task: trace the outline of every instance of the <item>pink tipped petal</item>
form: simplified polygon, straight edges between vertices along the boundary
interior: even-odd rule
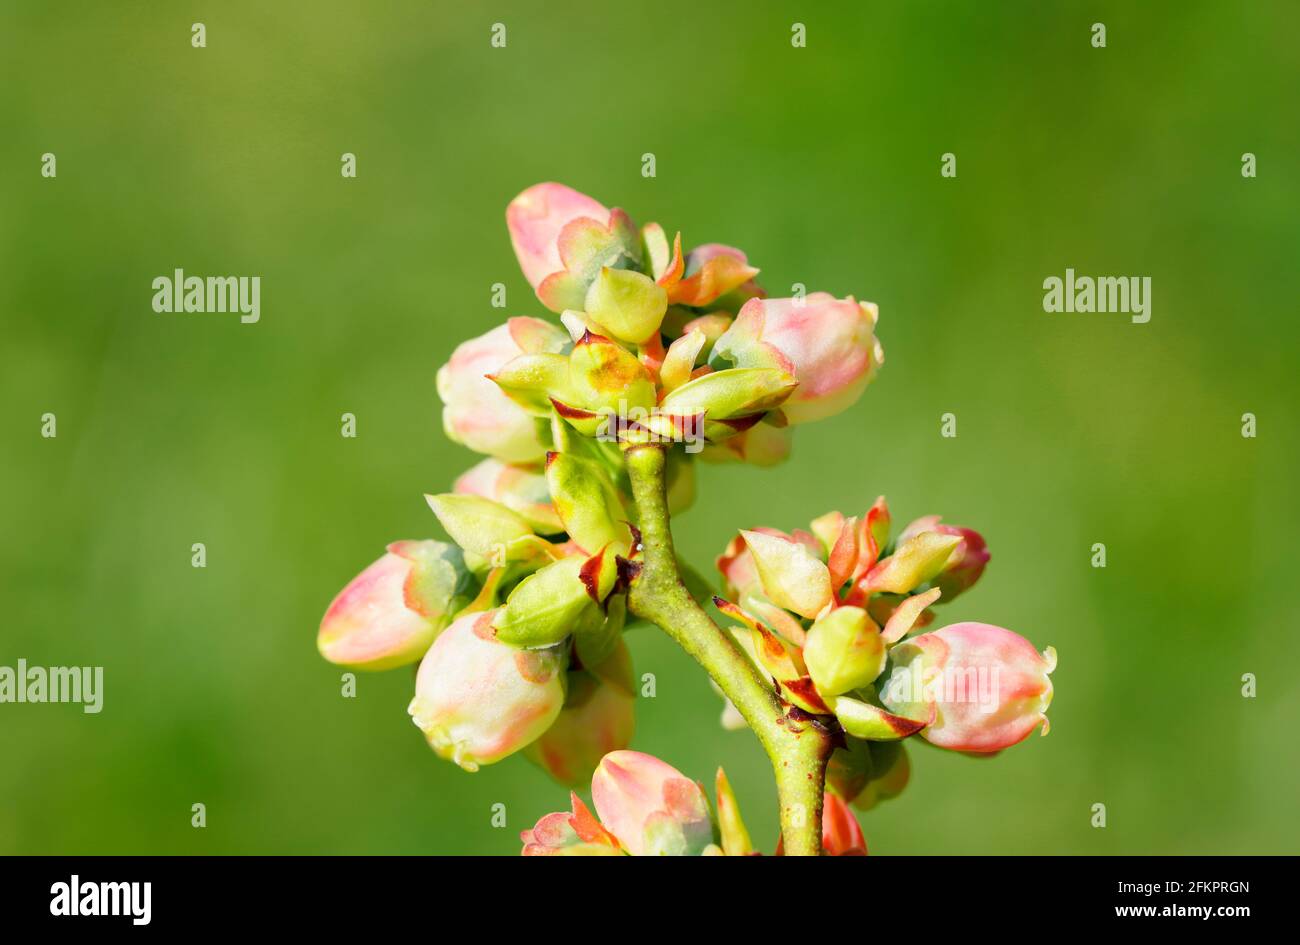
[[[743,536],[737,534],[729,542],[723,554],[716,559],[716,566],[723,577],[725,588],[729,596],[739,598],[751,590],[761,587],[758,572]]]
[[[827,566],[831,574],[832,588],[837,592],[850,577],[858,561],[859,555],[859,534],[857,518],[850,518],[844,521],[829,550]]]
[[[395,554],[386,554],[368,567],[341,591],[331,604],[322,621],[318,638],[318,648],[326,659],[337,664],[362,668],[385,668],[418,659],[433,641],[437,630],[432,622],[405,605],[404,589],[411,567],[409,562]]]
[[[669,300],[673,303],[696,307],[702,307],[746,283],[758,274],[759,270],[749,266],[744,253],[737,249],[719,244],[707,244],[692,250],[686,261],[687,275],[669,289]]]
[[[674,237],[671,256],[662,270],[657,272],[655,276],[659,284],[670,290],[680,282],[685,268],[685,262],[682,252],[680,231]]]
[[[867,573],[876,563],[882,549],[887,545],[891,526],[891,519],[887,503],[884,496],[879,496],[873,505],[862,518],[859,539],[859,558],[851,576],[855,581]]]
[[[576,219],[586,218],[603,227],[609,221],[610,211],[594,199],[559,183],[541,183],[528,188],[511,201],[506,212],[507,223],[513,247],[525,277],[535,290],[548,275],[563,269],[558,241],[565,226]]]

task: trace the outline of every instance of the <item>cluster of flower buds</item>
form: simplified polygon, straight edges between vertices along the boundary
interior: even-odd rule
[[[521,832],[524,856],[590,856],[613,855],[654,856],[742,856],[757,855],[724,771],[719,767],[716,778],[716,817],[703,787],[660,759],[632,750],[613,751],[600,760],[590,783],[595,815],[575,793],[571,793],[571,811],[546,814],[532,829]],[[866,843],[855,817],[838,795],[826,792],[822,828],[823,852],[828,855],[867,855]]]
[[[451,492],[426,498],[454,546],[435,541],[399,541],[337,595],[322,623],[317,644],[327,660],[352,668],[383,669],[420,662],[410,714],[436,752],[470,771],[521,750],[564,784],[583,784],[603,756],[627,746],[632,736],[634,691],[629,656],[623,641],[627,578],[639,547],[621,446],[648,441],[687,444],[668,454],[668,509],[679,513],[694,499],[692,456],[767,464],[786,456],[791,425],[828,416],[856,401],[882,361],[874,306],[817,293],[800,299],[767,300],[743,252],[713,243],[683,254],[680,233],[670,241],[658,223],[636,228],[626,214],[558,184],[539,184],[521,193],[506,209],[508,230],[524,275],[561,324],[519,316],[457,347],[436,376],[446,434],[486,457],[458,478]]]
[[[732,631],[740,645],[794,707],[817,716],[833,716],[845,736],[845,745],[833,754],[827,783],[844,798],[866,808],[895,795],[907,784],[910,768],[901,740],[914,734],[943,749],[989,754],[1020,742],[1041,724],[1045,734],[1055,654],[1050,646],[1043,654],[1014,632],[983,623],[961,623],[909,637],[932,622],[934,605],[951,600],[977,582],[990,558],[985,541],[975,530],[942,524],[937,515],[914,520],[890,543],[890,513],[882,496],[860,519],[832,512],[790,535],[767,527],[740,532],[717,561],[730,599],[714,598],[719,609],[738,624]],[[729,706],[723,724],[737,719]]]
[[[671,240],[656,222],[637,228],[626,214],[560,184],[546,183],[527,188],[507,207],[507,226],[521,267],[541,303],[559,315],[563,328],[535,318],[519,317],[459,346],[437,376],[448,437],[505,463],[534,466],[555,449],[552,418],[558,418],[583,435],[615,442],[682,442],[705,458],[771,465],[789,454],[791,425],[823,418],[847,408],[859,397],[884,359],[875,332],[876,306],[817,292],[796,298],[770,299],[754,280],[758,272],[739,249],[708,243],[683,254],[680,232]]]
[[[542,477],[488,459],[459,480],[455,492],[426,498],[455,545],[433,541],[399,542],[343,589],[326,613],[317,642],[323,655],[334,663],[361,669],[384,669],[420,661],[410,715],[438,754],[471,771],[522,750],[556,779],[569,785],[584,782],[602,756],[631,742],[635,688],[629,654],[621,635],[627,610],[619,564],[635,557],[633,533],[610,479],[593,468],[577,472],[576,467],[591,461],[553,452]],[[578,491],[601,484],[600,502]]]

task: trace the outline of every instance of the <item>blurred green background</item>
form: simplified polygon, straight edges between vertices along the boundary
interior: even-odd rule
[[[520,757],[468,776],[434,757],[406,716],[411,674],[362,675],[357,699],[340,698],[340,671],[317,657],[313,636],[329,598],[394,538],[442,537],[421,493],[442,490],[476,457],[441,436],[433,374],[456,344],[512,314],[544,314],[515,265],[502,216],[507,201],[526,185],[554,178],[699,241],[743,246],[775,296],[794,283],[877,301],[887,365],[854,410],[798,431],[794,458],[775,470],[704,467],[698,504],[675,525],[685,554],[704,569],[738,526],[794,527],[833,507],[859,514],[883,491],[900,523],[931,511],[984,532],[994,558],[980,585],[940,616],[1000,623],[1059,650],[1052,734],[983,762],[918,746],[907,792],[861,817],[873,853],[1293,853],[1300,849],[1300,654],[1296,570],[1299,132],[1295,118],[1297,9],[1291,3],[453,3],[231,2],[6,3],[0,13],[0,161],[3,346],[0,356],[1,663],[104,665],[105,711],[95,717],[72,705],[0,705],[0,851],[27,853],[516,853],[518,833],[567,795]],[[757,841],[775,844],[775,789],[753,736],[718,728],[719,702],[696,666],[657,631],[630,637],[638,671],[657,675],[657,698],[640,700],[636,746],[705,781],[725,764]],[[179,267],[192,274],[261,275],[262,319],[153,313],[151,279]],[[1153,319],[1043,313],[1042,281],[1065,272],[1152,277]],[[510,287],[506,313],[488,305],[496,281]],[[357,414],[358,439],[339,436],[341,413]],[[358,179],[340,177],[341,153],[357,154]],[[942,413],[957,414],[958,438],[940,438]],[[1107,544],[1108,568],[1089,566],[1092,543]],[[39,176],[42,153],[57,154],[57,179]],[[939,176],[942,153],[957,155],[957,179]],[[58,438],[40,438],[44,412],[57,414]],[[207,49],[189,45],[194,21],[207,24]],[[793,22],[807,24],[808,48],[791,48]],[[1107,24],[1107,48],[1091,47],[1091,23]],[[207,569],[190,567],[195,541],[207,543]],[[1241,437],[1242,413],[1258,416],[1258,438]],[[1245,151],[1258,155],[1258,178],[1240,176]],[[507,48],[489,46],[494,22],[507,24]],[[207,804],[208,827],[190,827],[193,803]],[[657,179],[640,176],[643,153],[657,155]],[[506,804],[507,829],[490,826],[492,804]],[[1089,825],[1094,803],[1107,805],[1108,827]],[[1258,698],[1240,695],[1246,672],[1258,675]]]

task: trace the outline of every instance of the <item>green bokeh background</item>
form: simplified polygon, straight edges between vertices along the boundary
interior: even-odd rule
[[[1296,566],[1298,182],[1296,7],[1290,3],[436,3],[7,2],[0,13],[0,259],[1,576],[0,663],[104,665],[105,711],[94,717],[71,705],[0,705],[0,852],[516,853],[518,830],[565,803],[565,792],[517,757],[470,777],[432,756],[407,718],[409,672],[361,676],[358,699],[340,699],[338,671],[315,655],[315,627],[330,597],[393,538],[441,536],[421,493],[444,489],[475,457],[441,436],[433,377],[456,343],[499,322],[489,286],[509,286],[509,314],[543,314],[514,263],[502,215],[508,199],[534,181],[557,179],[699,241],[742,245],[777,296],[794,283],[877,301],[887,365],[854,410],[798,431],[794,458],[775,470],[704,467],[698,505],[676,523],[683,552],[704,568],[738,526],[793,527],[832,507],[858,513],[883,491],[901,522],[931,511],[984,532],[994,556],[982,583],[941,615],[1000,623],[1059,650],[1052,734],[982,762],[920,746],[906,794],[861,817],[873,853],[1293,853],[1300,849],[1300,692]],[[775,838],[774,787],[754,738],[717,727],[718,703],[701,671],[656,631],[630,637],[638,671],[656,674],[657,698],[641,700],[635,745],[706,781],[725,764],[755,836],[769,850]],[[150,281],[173,270],[262,276],[262,319],[153,313]],[[1065,271],[1153,278],[1153,319],[1043,313],[1042,279]],[[359,178],[341,179],[339,155],[357,153]],[[340,438],[342,412],[357,414],[359,438]],[[957,154],[958,178],[939,176],[941,153]],[[41,153],[57,154],[57,179],[39,176]],[[1091,48],[1090,24],[1107,24],[1108,48]],[[940,438],[942,413],[957,414],[958,438]],[[508,25],[508,47],[489,47],[492,23]],[[808,48],[791,48],[791,23],[807,24]],[[207,49],[190,48],[194,21],[207,24]],[[1107,544],[1108,567],[1089,566],[1092,543]],[[206,570],[189,565],[194,541],[208,546]],[[58,438],[40,438],[44,412],[57,414]],[[208,827],[190,827],[192,803],[207,804]],[[1259,156],[1256,180],[1239,173],[1245,151]],[[1241,437],[1242,413],[1258,416],[1258,438]],[[644,152],[656,154],[658,178],[640,176]],[[1258,698],[1241,697],[1246,672],[1258,675]],[[506,804],[508,828],[490,825],[494,803]],[[1095,803],[1107,805],[1107,828],[1090,826]]]

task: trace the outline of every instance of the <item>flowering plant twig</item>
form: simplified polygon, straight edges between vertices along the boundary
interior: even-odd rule
[[[832,512],[790,535],[768,527],[741,531],[717,561],[727,593],[712,600],[728,627],[716,624],[686,587],[669,525],[694,499],[694,460],[771,465],[788,457],[793,428],[852,406],[883,363],[875,305],[823,294],[767,299],[744,253],[715,243],[687,252],[656,223],[637,229],[626,215],[559,184],[540,184],[521,193],[507,208],[507,226],[525,277],[563,325],[521,316],[459,346],[437,375],[447,435],[488,457],[456,480],[452,492],[426,497],[452,542],[396,541],[335,598],[321,624],[317,646],[334,663],[369,670],[420,662],[410,714],[434,750],[469,771],[520,751],[572,788],[591,781],[595,815],[574,794],[571,812],[548,815],[523,834],[524,854],[750,854],[755,852],[724,774],[718,770],[716,820],[701,787],[658,759],[631,750],[635,688],[623,631],[629,613],[660,626],[703,667],[725,699],[724,724],[751,727],[774,766],[784,855],[866,854],[866,842],[848,804],[866,808],[901,791],[910,772],[903,741],[914,736],[951,750],[990,754],[1019,741],[1045,722],[1055,658],[1001,627],[966,622],[910,637],[934,618],[933,608],[973,586],[990,558],[981,535],[930,516],[914,521],[891,542],[889,510],[882,497],[859,519]]]

